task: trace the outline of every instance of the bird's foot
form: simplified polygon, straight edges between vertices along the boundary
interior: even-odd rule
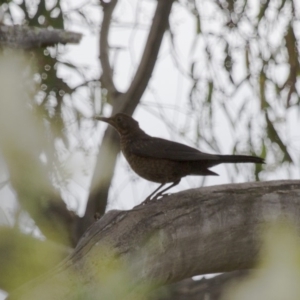
[[[139,206],[142,205],[140,206],[145,205],[146,205],[146,204],[151,202],[151,198],[149,197],[147,197],[144,201],[139,204]]]
[[[152,198],[148,196],[140,205],[145,205],[151,202],[158,201],[156,200],[161,200],[161,199],[169,196],[170,195],[172,194],[170,193],[163,193],[165,194],[160,194],[156,195],[153,197]]]
[[[152,198],[148,196],[141,204],[141,205],[145,205],[151,202],[157,201],[157,200],[161,198],[158,198],[162,196],[163,195],[159,195],[152,197]]]
[[[152,199],[149,197],[148,197],[141,203],[145,204],[150,203]]]
[[[171,195],[173,194],[171,193],[165,193],[161,195],[160,194],[161,198],[159,199],[170,196]]]
[[[163,199],[168,197],[169,196],[173,194],[169,193],[163,193],[165,194],[160,194],[155,196],[155,197],[152,198],[152,202],[154,200],[155,201],[159,200],[163,200]]]

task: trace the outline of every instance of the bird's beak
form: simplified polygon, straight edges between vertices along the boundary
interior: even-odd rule
[[[94,116],[93,119],[105,122],[109,124],[114,127],[116,127],[114,118],[112,117],[109,118],[101,116]]]
[[[109,118],[101,116],[94,116],[93,119],[96,120],[102,121],[110,124],[111,122],[111,118]]]

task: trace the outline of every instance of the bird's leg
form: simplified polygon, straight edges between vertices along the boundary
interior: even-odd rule
[[[166,183],[162,183],[159,187],[152,192],[142,203],[143,204],[144,204],[148,203],[151,199],[152,196],[163,187]]]
[[[157,200],[158,198],[158,197],[162,196],[162,197],[166,195],[167,194],[163,194],[164,192],[177,185],[178,185],[181,179],[175,181],[169,186],[158,193],[157,192],[167,183],[163,183],[148,196],[141,204],[145,204],[151,201],[152,200]],[[154,195],[155,195],[152,199],[150,198]]]
[[[180,180],[180,179],[176,181],[175,181],[168,187],[164,189],[155,195],[156,196],[152,198],[155,199],[159,198],[158,197],[162,196],[162,197],[166,195],[167,194],[163,194],[164,192],[175,186],[179,184]]]

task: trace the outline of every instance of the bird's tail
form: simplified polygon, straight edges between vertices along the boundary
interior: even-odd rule
[[[258,157],[254,156],[240,155],[219,155],[219,157],[221,161],[221,163],[256,163],[261,164],[265,163],[263,158]]]

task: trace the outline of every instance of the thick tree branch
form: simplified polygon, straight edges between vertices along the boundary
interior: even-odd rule
[[[159,201],[155,201],[147,205],[137,207],[130,211],[111,211],[89,228],[80,241],[72,255],[47,277],[42,278],[21,289],[14,295],[13,299],[36,299],[43,291],[43,299],[75,299],[77,292],[73,287],[79,285],[92,294],[97,293],[101,280],[99,274],[100,270],[106,270],[111,264],[107,253],[112,253],[127,265],[135,284],[155,281],[163,285],[175,282],[194,275],[223,272],[253,268],[258,256],[258,252],[261,244],[260,231],[265,223],[288,219],[293,222],[296,228],[300,230],[300,181],[275,181],[269,182],[234,184],[194,189],[174,194]],[[110,252],[102,252],[106,247]]]
[[[53,46],[59,43],[63,44],[74,43],[76,44],[80,42],[82,35],[78,33],[66,31],[59,29],[52,29],[32,27],[22,26],[14,25],[16,26],[10,26],[0,25],[0,46],[29,50],[30,49],[39,48],[49,46]]]
[[[120,150],[119,141],[119,137],[115,130],[114,131],[111,127],[106,129],[99,152],[96,166],[91,185],[89,198],[87,204],[85,214],[83,218],[78,219],[76,235],[77,239],[79,239],[85,231],[94,221],[95,213],[104,214],[106,208],[108,196],[109,187],[113,176],[113,172],[115,167],[116,162],[116,158]]]

